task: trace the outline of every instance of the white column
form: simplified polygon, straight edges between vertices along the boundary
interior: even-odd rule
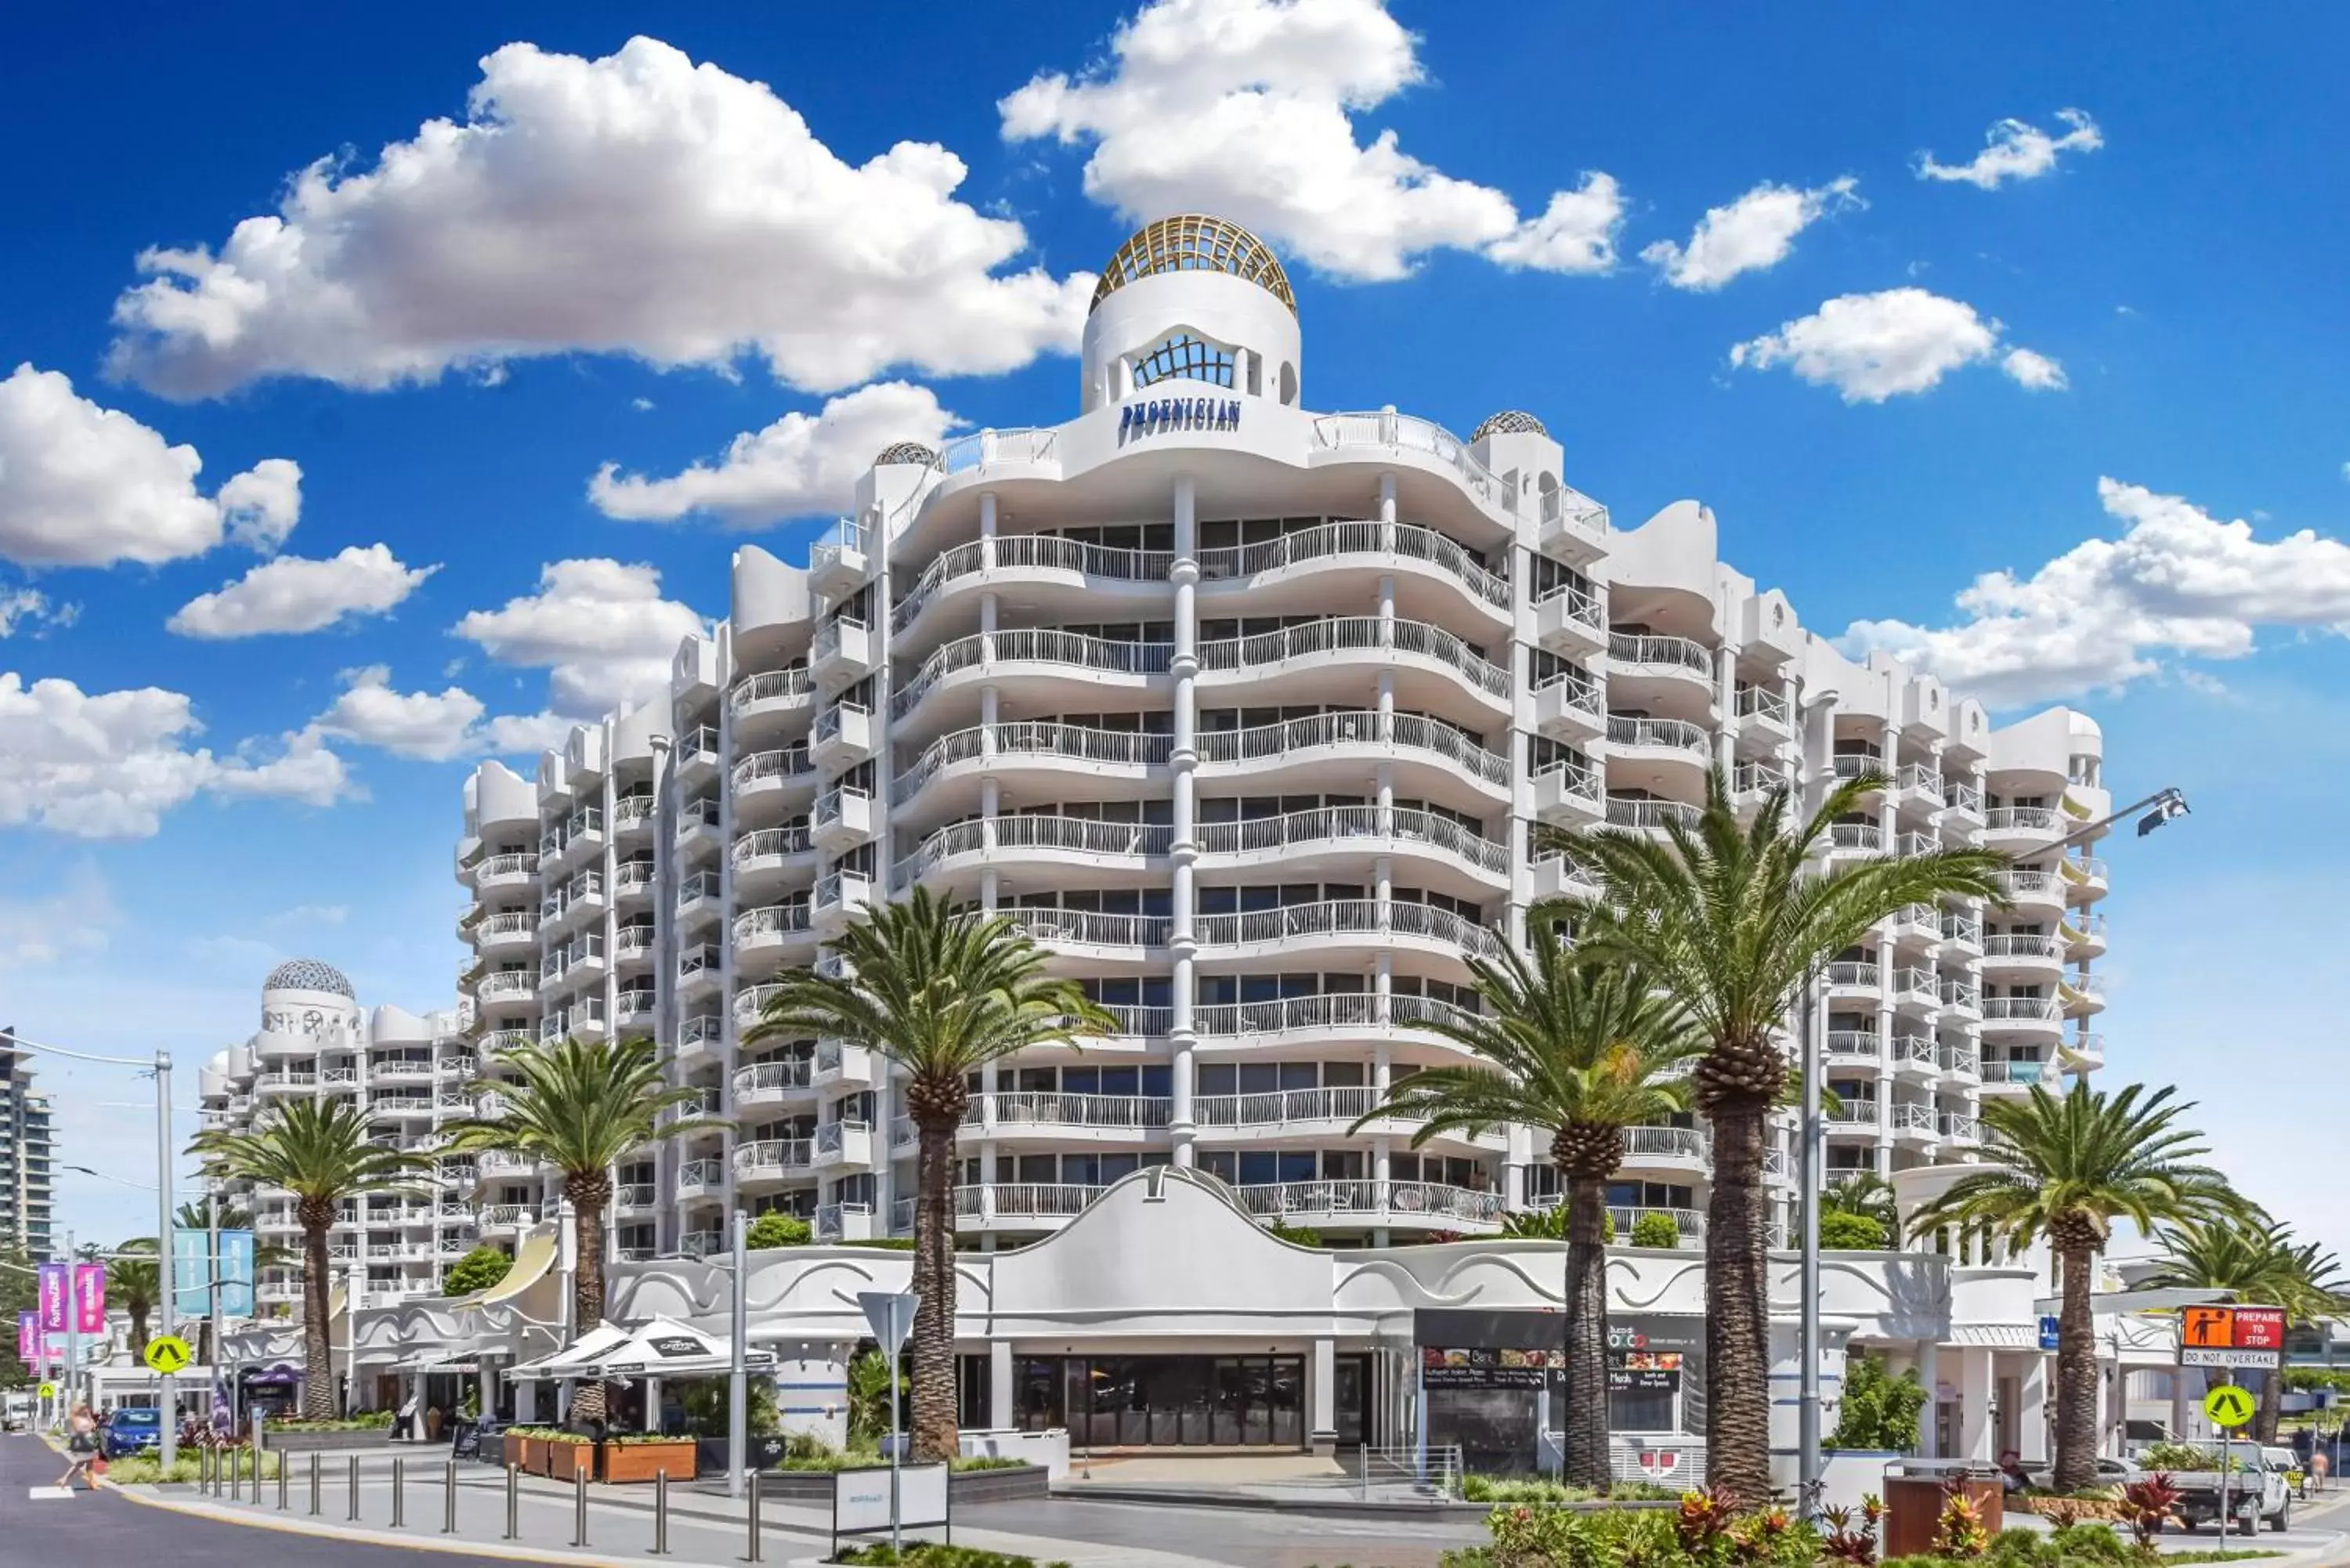
[[[1381,473],[1378,483],[1378,520],[1384,524],[1391,526],[1398,521],[1397,478],[1393,472]]]
[[[1922,1411],[1919,1452],[1921,1458],[1932,1459],[1941,1457],[1938,1451],[1938,1407],[1940,1402],[1937,1391],[1939,1370],[1939,1346],[1936,1342],[1927,1341],[1919,1344],[1917,1353],[1916,1366],[1919,1381],[1927,1394],[1927,1402]]]
[[[2017,1429],[2021,1454],[2027,1466],[2050,1461],[2047,1417],[2047,1378],[2052,1358],[2035,1351],[2026,1356],[2024,1368],[2019,1380]],[[2104,1449],[2105,1428],[2111,1423],[2101,1422],[2099,1449]]]
[[[1309,1382],[1310,1416],[1309,1444],[1315,1452],[1326,1454],[1335,1449],[1336,1438],[1335,1407],[1335,1341],[1327,1337],[1313,1340]]]
[[[1736,655],[1734,649],[1726,646],[1716,652],[1717,671],[1718,722],[1714,733],[1717,764],[1727,777],[1735,764],[1736,702]]]
[[[1959,1350],[1960,1453],[1952,1457],[1978,1463],[1994,1462],[1996,1431],[1991,1420],[1991,1406],[1996,1391],[1993,1372],[1993,1353],[1988,1348],[1965,1347]]]
[[[1016,1397],[1012,1345],[1006,1340],[994,1340],[989,1345],[991,1395],[989,1425],[999,1430],[1009,1429],[1016,1425]]]
[[[1170,950],[1172,961],[1170,1031],[1171,1096],[1170,1121],[1172,1161],[1180,1168],[1196,1164],[1194,1120],[1196,944],[1194,935],[1196,837],[1196,675],[1198,668],[1196,589],[1199,576],[1194,483],[1189,475],[1176,479],[1173,494],[1173,559],[1170,575],[1176,589],[1170,671],[1173,683],[1173,740],[1170,757],[1172,789],[1170,853],[1171,868]]]
[[[995,539],[998,530],[998,498],[995,493],[986,492],[980,496],[980,541],[981,568],[983,572],[992,570],[995,564]]]
[[[1383,1103],[1392,1085],[1392,952],[1382,947],[1375,958],[1374,993],[1378,1018],[1385,1027],[1375,1042],[1372,1066],[1372,1088],[1374,1103]],[[1391,1179],[1391,1139],[1383,1131],[1373,1137],[1370,1175],[1374,1180],[1382,1184]],[[1390,1234],[1382,1228],[1370,1233],[1374,1248],[1388,1246]],[[1385,1212],[1388,1206],[1382,1200],[1379,1210]]]

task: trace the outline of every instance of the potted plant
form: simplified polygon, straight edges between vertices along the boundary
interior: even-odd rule
[[[583,1470],[591,1480],[596,1479],[598,1449],[592,1438],[582,1433],[550,1430],[544,1437],[546,1447],[546,1467],[544,1472],[550,1480],[571,1480]]]
[[[537,1473],[543,1465],[534,1462],[532,1445],[535,1438],[535,1428],[524,1427],[509,1428],[503,1435],[504,1459],[505,1465],[520,1468],[526,1472]]]
[[[665,1470],[671,1481],[689,1480],[696,1476],[697,1447],[692,1437],[655,1434],[615,1435],[607,1438],[603,1459],[603,1480],[612,1483],[650,1481]]]

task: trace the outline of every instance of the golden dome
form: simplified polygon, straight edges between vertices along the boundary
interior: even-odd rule
[[[1139,278],[1184,271],[1213,271],[1245,279],[1265,288],[1296,315],[1296,304],[1289,281],[1277,257],[1252,234],[1237,224],[1210,214],[1184,214],[1154,221],[1137,232],[1119,247],[1103,269],[1088,311],[1114,291]]]

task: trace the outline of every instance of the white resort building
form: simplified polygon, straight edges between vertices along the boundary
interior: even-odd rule
[[[1409,412],[1312,410],[1296,303],[1279,262],[1246,232],[1211,217],[1149,225],[1110,258],[1085,328],[1076,408],[1062,421],[879,452],[847,518],[796,567],[754,545],[734,551],[729,618],[678,648],[669,691],[578,729],[528,777],[486,763],[464,784],[462,1014],[474,1049],[568,1035],[643,1035],[735,1130],[664,1145],[618,1172],[616,1312],[724,1318],[706,1264],[735,1208],[806,1216],[818,1243],[783,1259],[754,1334],[835,1371],[859,1333],[840,1293],[904,1264],[856,1243],[910,1232],[913,1143],[889,1064],[835,1040],[743,1044],[779,972],[833,961],[827,944],[859,910],[919,885],[1015,919],[1121,1021],[1115,1037],[990,1068],[961,1138],[957,1230],[974,1253],[964,1297],[966,1415],[977,1426],[1061,1425],[1092,1442],[1390,1441],[1412,1414],[1414,1352],[1466,1329],[1412,1314],[1461,1303],[1533,1312],[1557,1300],[1541,1243],[1495,1240],[1507,1214],[1555,1200],[1542,1141],[1523,1129],[1412,1145],[1409,1124],[1348,1128],[1393,1083],[1455,1052],[1417,1023],[1471,1003],[1465,959],[1520,940],[1529,906],[1575,886],[1571,862],[1539,851],[1537,827],[1650,829],[1695,811],[1717,766],[1747,803],[1784,780],[1809,800],[1864,767],[1892,781],[1835,831],[1831,855],[1895,855],[1981,842],[2017,855],[2004,912],[1964,901],[1907,909],[1825,970],[1819,1016],[1837,1110],[1828,1167],[1892,1177],[1907,1196],[1976,1153],[1984,1100],[2096,1068],[2104,864],[2059,842],[2109,813],[2097,725],[2061,708],[1996,728],[1980,703],[1882,654],[1856,663],[1801,623],[1787,598],[1722,563],[1713,514],[1685,500],[1629,528],[1568,482],[1565,452],[1531,413],[1496,412],[1463,440]],[[2034,1269],[1858,1253],[1841,1332],[1884,1344],[1936,1386],[1938,1446],[1973,1450],[2003,1435],[2042,1451]],[[1624,1259],[1619,1310],[1678,1314],[1651,1345],[1693,1333],[1711,1150],[1700,1125],[1636,1128],[1610,1195],[1619,1241],[1658,1215]],[[551,1176],[482,1160],[470,1193],[490,1240],[549,1213]],[[1627,1386],[1628,1430],[1701,1430],[1689,1388]],[[1332,1251],[1231,1241],[1247,1221],[1314,1229]],[[381,1326],[392,1349],[463,1331],[419,1310]],[[1782,1223],[1794,1192],[1784,1138],[1772,1156]]]

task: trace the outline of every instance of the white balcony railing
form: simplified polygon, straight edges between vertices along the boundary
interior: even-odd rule
[[[1507,696],[1513,687],[1509,670],[1484,659],[1451,631],[1429,623],[1377,617],[1344,617],[1313,620],[1260,634],[1202,642],[1198,646],[1199,667],[1202,672],[1238,671],[1276,666],[1312,656],[1347,652],[1404,653],[1428,658],[1454,671],[1474,689],[1493,696]]]
[[[1694,828],[1700,815],[1700,808],[1690,804],[1665,799],[1610,794],[1606,800],[1606,821],[1609,826],[1646,831],[1661,829],[1676,822],[1686,828]]]
[[[813,699],[815,684],[808,670],[804,665],[785,670],[754,673],[737,681],[729,695],[730,709],[738,717],[758,703],[790,699]]]
[[[1302,1124],[1349,1124],[1371,1111],[1378,1102],[1378,1091],[1368,1086],[1333,1086],[1315,1088],[1198,1097],[1194,1103],[1195,1122],[1203,1128],[1259,1129]]]
[[[1146,949],[1164,948],[1172,925],[1169,917],[1161,915],[1120,914],[1045,908],[1022,908],[1005,912],[1015,926],[1037,941],[1100,947]]]
[[[1405,524],[1384,524],[1376,521],[1337,521],[1287,532],[1274,539],[1253,544],[1201,550],[1197,558],[1202,581],[1242,579],[1313,560],[1350,554],[1388,554],[1434,565],[1485,602],[1505,609],[1510,602],[1509,582],[1487,569],[1456,541],[1428,528]]]
[[[1031,1092],[1001,1092],[974,1097],[965,1116],[966,1126],[1027,1126],[1138,1131],[1167,1127],[1172,1101],[1164,1097]]]
[[[1640,669],[1669,669],[1710,676],[1713,670],[1714,654],[1699,642],[1681,637],[1617,633],[1609,636],[1608,657],[1614,664]]]
[[[1658,748],[1688,753],[1702,760],[1711,754],[1711,742],[1704,729],[1685,721],[1617,715],[1609,718],[1607,724],[1607,740],[1613,745],[1630,747]]]

